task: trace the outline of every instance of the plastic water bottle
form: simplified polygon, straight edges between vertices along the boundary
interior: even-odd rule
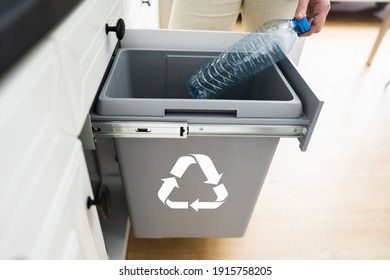
[[[221,54],[212,61],[193,74],[187,82],[187,89],[194,98],[199,99],[217,98],[221,94],[227,90],[249,79],[270,66],[286,57],[296,42],[298,35],[306,32],[310,29],[310,25],[306,17],[300,20],[294,19],[289,20],[285,19],[270,20],[246,36]]]

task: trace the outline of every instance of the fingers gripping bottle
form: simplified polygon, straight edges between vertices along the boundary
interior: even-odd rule
[[[294,19],[291,20],[283,19],[272,20],[267,22],[229,48],[209,63],[201,67],[201,69],[194,73],[187,82],[187,87],[190,94],[197,99],[203,99],[216,98],[227,90],[235,86],[244,82],[275,63],[285,58],[294,45],[299,35],[306,32],[310,29],[310,25],[306,17],[300,20]]]

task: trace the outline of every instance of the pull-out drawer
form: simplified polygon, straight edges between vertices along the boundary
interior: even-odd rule
[[[186,91],[185,83],[195,69],[240,39],[246,34],[223,32],[152,30],[127,30],[121,49],[117,53],[97,99],[91,118],[90,128],[96,140],[91,142],[97,149],[102,148],[113,152],[102,157],[98,166],[116,159],[127,202],[132,232],[137,237],[155,238],[168,237],[239,237],[244,235],[280,137],[295,137],[299,139],[301,150],[306,150],[321,108],[322,104],[307,85],[288,58],[259,74],[249,81],[225,93],[226,97],[210,100],[192,99]],[[101,142],[111,143],[111,147],[101,146]],[[115,139],[110,141],[101,141],[103,137]]]
[[[92,119],[96,125],[102,122],[106,122],[104,126],[114,121],[125,122],[185,122],[189,125],[206,124],[265,126],[275,126],[276,130],[280,127],[291,126],[294,131],[297,126],[302,133],[285,136],[298,136],[302,151],[306,150],[323,104],[314,94],[291,61],[287,58],[280,62],[275,67],[257,75],[252,85],[246,85],[231,93],[228,100],[193,100],[182,96],[186,79],[196,67],[230,46],[247,34],[245,33],[202,31],[157,30],[144,30],[128,29],[122,43],[122,49],[118,54],[97,102],[97,113],[93,112]],[[105,132],[96,129],[98,136],[104,136]],[[263,91],[259,97],[255,91]],[[246,92],[249,88],[254,94]],[[116,132],[108,133],[112,136]],[[259,130],[255,129],[260,136]]]

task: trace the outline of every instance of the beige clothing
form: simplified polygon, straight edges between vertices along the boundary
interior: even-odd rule
[[[242,26],[244,31],[252,31],[259,26],[270,19],[283,18],[293,18],[297,6],[298,0],[174,0],[173,4],[168,28],[173,29],[187,29],[210,30],[222,30],[229,31],[233,30],[240,12],[242,16]]]

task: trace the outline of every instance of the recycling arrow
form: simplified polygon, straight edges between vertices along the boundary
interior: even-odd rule
[[[200,154],[192,154],[190,155],[182,156],[177,161],[170,172],[174,177],[166,178],[162,179],[163,183],[158,192],[158,196],[161,201],[171,209],[188,209],[189,207],[189,202],[183,201],[172,201],[168,198],[175,188],[180,189],[175,177],[180,178],[184,175],[184,174],[190,165],[197,163],[200,167],[207,179],[204,183],[213,185],[217,185],[213,189],[216,195],[216,201],[200,201],[197,199],[192,203],[190,205],[197,213],[201,209],[215,209],[221,206],[229,195],[224,184],[218,184],[223,174],[224,173],[219,174],[212,161],[211,158],[206,155]]]
[[[163,183],[164,182],[160,189],[158,193],[158,196],[163,203],[165,204],[165,202],[169,196],[170,194],[174,189],[175,188],[179,188],[179,187],[175,178],[173,177],[169,178],[162,179]]]
[[[216,201],[221,202],[225,200],[227,198],[228,194],[228,193],[224,185],[225,184],[221,184],[213,188],[215,193],[216,193],[217,197]]]
[[[223,174],[218,174],[218,173],[212,161],[208,156],[201,154],[193,154],[207,179],[208,180],[204,183],[216,185],[220,182],[219,181]]]
[[[199,199],[197,199],[190,205],[194,210],[198,212],[199,209],[215,209],[222,205],[223,202],[200,202]]]
[[[158,196],[162,202],[170,207],[170,208],[175,209],[188,209],[188,202],[175,202],[168,199],[168,198],[170,194],[174,189],[175,188],[179,188],[179,187],[175,178],[171,177],[172,178],[166,178],[161,180],[164,182],[158,193]]]
[[[215,209],[222,205],[222,204],[227,197],[228,195],[228,193],[224,185],[225,184],[221,184],[217,186],[213,188],[213,189],[217,196],[217,198],[215,202],[202,202],[198,200],[200,199],[195,200],[190,206],[195,210],[197,211],[200,209]]]
[[[182,177],[184,173],[190,165],[196,163],[195,159],[193,157],[189,156],[182,156],[184,157],[180,157],[172,169],[170,173],[175,176],[179,178],[181,178]]]
[[[173,209],[188,209],[188,204],[190,203],[186,202],[175,202],[168,199],[166,201],[166,205]]]

